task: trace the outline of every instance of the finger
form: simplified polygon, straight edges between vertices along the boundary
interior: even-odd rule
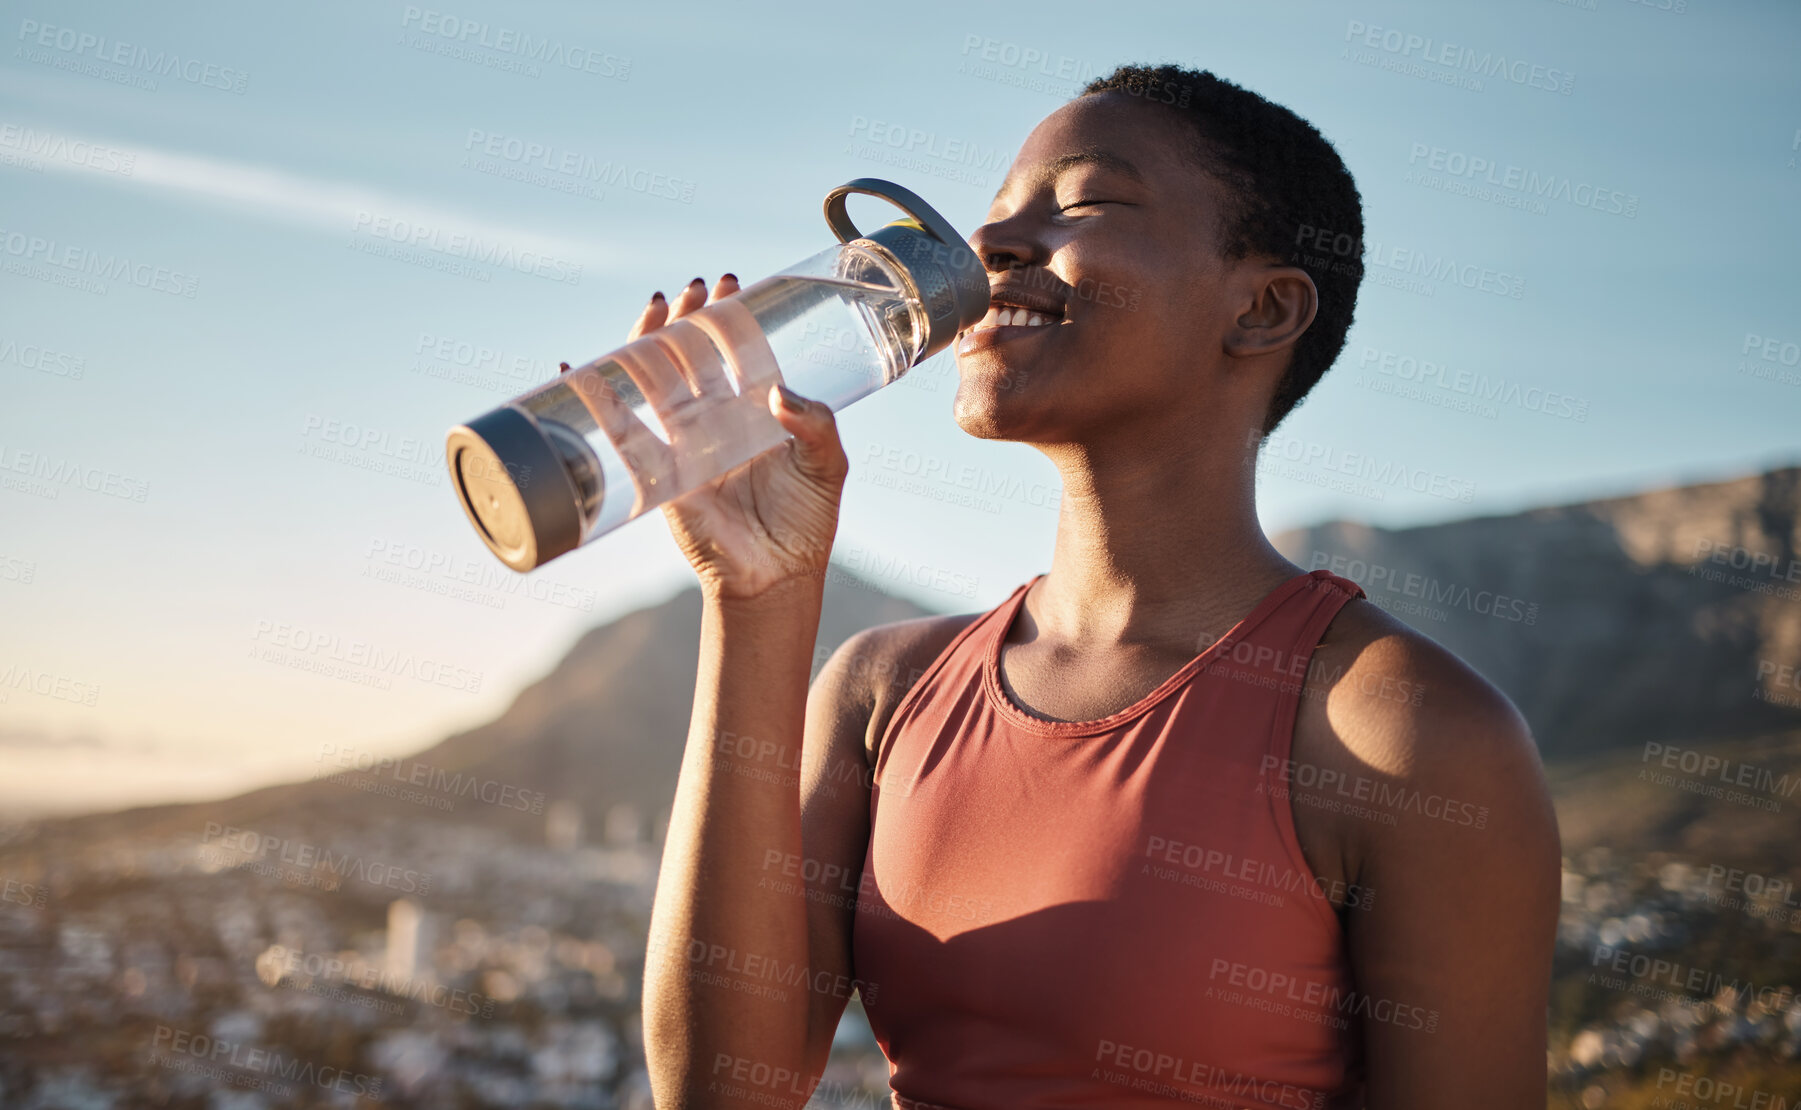
[[[723,324],[717,311],[696,315],[694,309],[685,314],[696,321],[708,321],[713,326],[704,328],[705,336],[682,337],[689,342],[676,344],[671,352],[681,366],[682,372],[696,397],[708,396],[723,397],[742,392],[730,381],[731,369],[727,364],[734,356],[728,346],[730,338],[722,339],[721,329]],[[726,273],[715,284],[705,308],[739,291],[736,275]],[[697,288],[691,282],[690,289]]]
[[[793,457],[804,474],[825,482],[841,482],[848,470],[848,463],[835,424],[835,414],[824,402],[803,398],[778,382],[770,387],[767,405],[777,421],[793,438]]]
[[[646,487],[646,480],[652,476],[673,473],[674,458],[670,449],[657,434],[637,416],[636,407],[642,400],[635,382],[624,376],[609,378],[597,374],[577,377],[577,391],[613,444],[631,476],[636,498],[633,508],[640,508],[654,492]]]
[[[663,326],[668,317],[668,305],[661,291],[656,291],[627,336],[627,342],[635,341],[647,332]]]
[[[670,311],[669,320],[675,320],[701,306],[705,300],[707,291],[703,279],[696,277],[679,294]]]

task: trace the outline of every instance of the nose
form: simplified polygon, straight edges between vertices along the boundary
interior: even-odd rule
[[[1023,212],[1007,218],[984,223],[969,236],[970,246],[989,273],[997,273],[1044,261],[1046,254],[1044,246],[1032,232]]]

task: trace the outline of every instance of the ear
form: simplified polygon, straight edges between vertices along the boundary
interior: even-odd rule
[[[1241,303],[1249,303],[1223,337],[1224,352],[1232,357],[1247,358],[1281,351],[1292,346],[1311,324],[1317,313],[1317,290],[1310,276],[1299,267],[1269,263],[1247,265],[1242,271],[1246,285]]]

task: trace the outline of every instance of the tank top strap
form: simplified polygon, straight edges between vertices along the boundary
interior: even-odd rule
[[[1042,573],[1020,585],[1003,601],[976,616],[948,642],[926,668],[910,681],[909,687],[891,714],[876,747],[874,773],[879,781],[885,767],[894,734],[908,718],[919,710],[919,704],[937,686],[960,686],[979,680],[980,669],[994,625],[998,622],[1004,628],[1020,598]]]
[[[1245,628],[1239,639],[1268,647],[1285,649],[1291,654],[1310,652],[1327,626],[1343,605],[1353,599],[1367,596],[1364,590],[1354,581],[1321,569],[1297,576],[1284,585],[1279,604],[1261,620]]]
[[[1208,653],[1212,658],[1208,669],[1216,679],[1228,677],[1257,684],[1283,700],[1297,700],[1314,650],[1329,623],[1347,602],[1366,595],[1356,582],[1321,569],[1289,579],[1270,596],[1275,606],[1258,620],[1246,622],[1220,640]]]

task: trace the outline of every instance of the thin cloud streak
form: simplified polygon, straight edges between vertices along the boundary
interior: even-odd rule
[[[343,233],[354,231],[360,214],[372,214],[451,234],[461,234],[555,257],[575,258],[587,269],[610,269],[621,261],[619,249],[502,224],[363,185],[304,176],[262,165],[140,146],[123,146],[35,128],[21,128],[26,137],[0,148],[2,152],[57,172],[129,185],[138,184],[208,200],[225,200],[272,219]],[[94,149],[132,156],[128,170],[90,165]]]

